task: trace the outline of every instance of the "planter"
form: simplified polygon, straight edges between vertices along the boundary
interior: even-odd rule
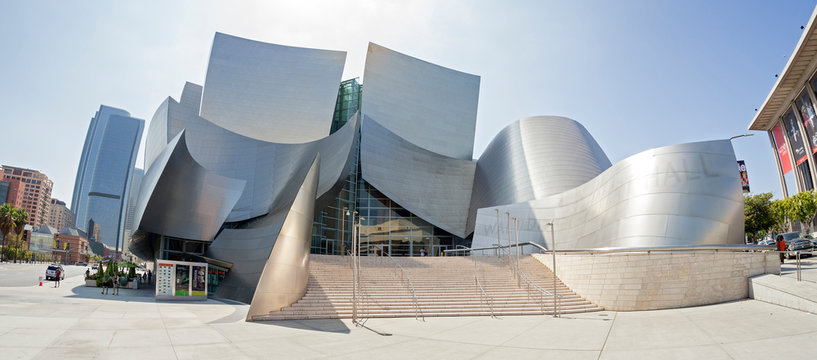
[[[85,281],[86,286],[91,287],[96,287],[96,281],[97,280],[87,279]]]
[[[128,282],[125,288],[134,289],[138,289],[138,281],[128,281]]]

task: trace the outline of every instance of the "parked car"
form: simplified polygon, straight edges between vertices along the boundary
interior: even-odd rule
[[[789,241],[790,241],[801,238],[800,233],[798,232],[790,232],[788,233],[778,234],[783,236],[783,239],[788,245]]]
[[[769,239],[765,239],[758,242],[758,245],[772,245],[772,246],[776,244],[775,240]]]
[[[794,252],[798,251],[803,252],[808,252],[810,253],[805,254],[801,254],[801,257],[811,256],[810,251],[811,252],[813,248],[812,242],[808,239],[798,238],[800,239],[794,239],[790,241],[787,241],[787,249],[786,258],[788,259],[796,257],[796,255]]]
[[[52,264],[50,265],[49,265],[46,271],[46,280],[55,280],[56,278],[56,270],[59,269],[60,271],[60,280],[63,280],[65,277],[65,271],[62,265],[58,264]]]
[[[79,266],[86,266],[89,265],[85,262],[83,262],[79,261],[74,264],[74,265]]]

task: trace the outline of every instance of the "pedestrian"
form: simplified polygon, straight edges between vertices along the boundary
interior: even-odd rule
[[[148,283],[151,283],[152,279],[152,274],[151,270],[148,270],[147,274],[148,276]]]
[[[115,273],[113,277],[113,295],[119,295],[119,278],[118,274]]]
[[[420,249],[420,256],[422,257],[426,256],[426,254],[425,249]]]
[[[55,271],[56,278],[55,281],[55,288],[59,287],[60,281],[60,279],[62,275],[61,269],[58,267],[57,268]]]
[[[781,264],[784,263],[784,253],[786,250],[786,244],[784,239],[782,235],[778,235],[776,239],[777,247],[777,248],[779,252],[780,260]]]
[[[102,282],[102,286],[103,288],[101,294],[107,294],[109,285],[108,283],[110,280],[109,276],[106,274],[104,274],[103,277]]]
[[[85,278],[87,279],[90,275],[90,269],[88,268],[86,268]]]

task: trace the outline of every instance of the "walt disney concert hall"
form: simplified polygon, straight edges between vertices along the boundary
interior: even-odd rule
[[[186,83],[178,100],[168,96],[154,114],[146,136],[145,175],[139,189],[130,251],[144,259],[206,262],[219,275],[219,285],[209,291],[220,297],[250,303],[252,307],[278,308],[296,301],[305,293],[310,254],[347,255],[357,235],[366,255],[438,256],[457,247],[485,248],[501,242],[511,225],[506,212],[518,219],[518,242],[533,242],[549,249],[555,236],[561,249],[743,244],[743,196],[734,151],[729,140],[705,141],[650,149],[613,164],[588,130],[576,120],[554,116],[533,116],[517,120],[497,134],[477,160],[473,151],[481,77],[433,64],[372,43],[368,47],[362,84],[356,79],[341,81],[346,52],[282,46],[217,33],[213,42],[204,84]]]

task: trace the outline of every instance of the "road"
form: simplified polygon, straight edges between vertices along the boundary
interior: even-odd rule
[[[14,287],[29,286],[38,284],[39,276],[43,276],[44,286],[49,285],[54,286],[50,280],[46,285],[45,274],[48,264],[24,264],[0,263],[0,287]],[[66,272],[66,279],[70,277],[81,276],[85,273],[86,267],[82,266],[64,265]]]

